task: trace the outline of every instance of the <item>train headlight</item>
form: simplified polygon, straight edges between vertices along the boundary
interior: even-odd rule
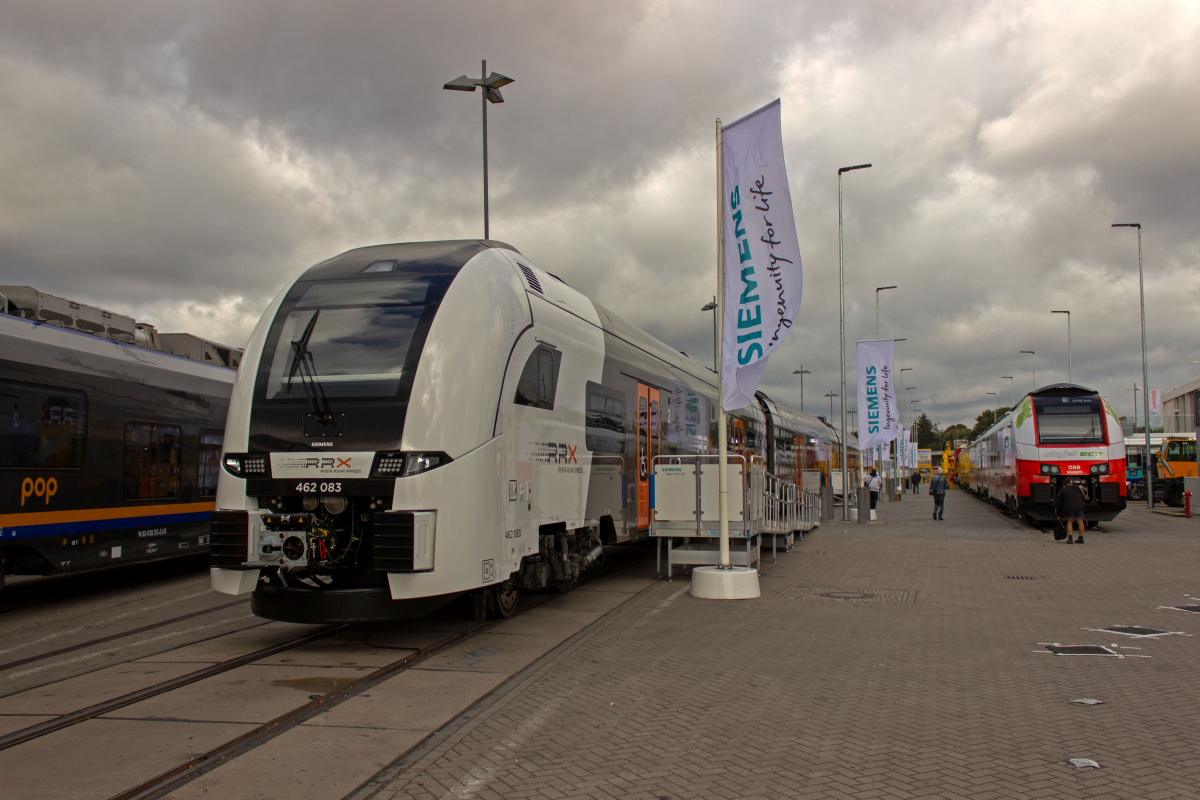
[[[342,514],[348,508],[348,501],[346,497],[338,495],[326,496],[321,499],[321,504],[325,511],[330,514],[336,516]]]
[[[1091,474],[1108,474],[1108,464],[1097,464],[1090,467]]]
[[[223,465],[226,471],[237,478],[262,477],[269,477],[270,473],[268,454],[262,453],[226,453],[223,458]]]
[[[437,467],[449,461],[448,457],[441,453],[410,453],[406,461],[403,475],[413,475],[428,471]]]
[[[1040,467],[1040,473],[1047,475],[1056,475],[1060,474],[1060,469],[1058,465],[1052,464],[1042,464]]]
[[[381,452],[376,455],[371,474],[373,478],[390,478],[413,475],[428,471],[449,462],[451,457],[442,452],[402,452],[390,451]]]

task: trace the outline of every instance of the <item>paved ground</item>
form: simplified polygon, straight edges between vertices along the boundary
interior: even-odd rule
[[[881,504],[882,525],[828,524],[766,570],[760,600],[731,603],[695,600],[686,594],[687,581],[664,582],[644,591],[535,662],[352,793],[353,798],[647,798],[1191,798],[1200,796],[1200,694],[1195,667],[1200,650],[1200,615],[1165,609],[1199,594],[1200,523],[1132,509],[1102,532],[1088,532],[1087,545],[1067,545],[1009,520],[961,492],[950,493],[945,522],[932,522],[927,496]],[[1040,643],[1116,644],[1121,657],[1054,657]],[[1145,640],[1089,630],[1124,623],[1187,633]],[[1094,758],[1103,768],[1078,770],[1065,763],[1072,757]],[[1071,705],[1072,698],[1098,698],[1103,705]]]

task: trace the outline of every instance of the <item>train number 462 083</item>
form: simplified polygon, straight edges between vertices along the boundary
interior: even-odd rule
[[[309,493],[338,493],[342,492],[342,482],[325,482],[304,481],[297,483],[294,490],[298,492]]]

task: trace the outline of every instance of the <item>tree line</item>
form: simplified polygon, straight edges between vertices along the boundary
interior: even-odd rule
[[[986,409],[977,416],[973,428],[961,423],[954,423],[943,429],[933,422],[924,412],[914,422],[917,446],[937,451],[943,450],[948,443],[952,448],[956,440],[972,440],[987,430],[1012,409],[1008,406]]]

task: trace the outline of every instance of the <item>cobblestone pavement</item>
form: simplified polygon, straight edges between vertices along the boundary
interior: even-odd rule
[[[933,522],[927,496],[880,504],[881,525],[827,524],[765,570],[762,599],[745,602],[700,601],[686,595],[687,580],[663,582],[559,647],[360,788],[353,798],[645,798],[975,798],[1192,798],[1200,796],[1200,696],[1195,665],[1200,654],[1200,615],[1165,608],[1199,594],[1200,524],[1132,508],[1078,545],[1056,543],[956,490],[949,495],[945,522]],[[1039,644],[1117,644],[1121,657],[1054,656]],[[1137,625],[1190,634],[1138,639],[1090,630],[1112,625]],[[1102,768],[1077,770],[1066,762],[1071,757],[1093,758]],[[1103,705],[1071,705],[1073,698],[1099,698]]]

